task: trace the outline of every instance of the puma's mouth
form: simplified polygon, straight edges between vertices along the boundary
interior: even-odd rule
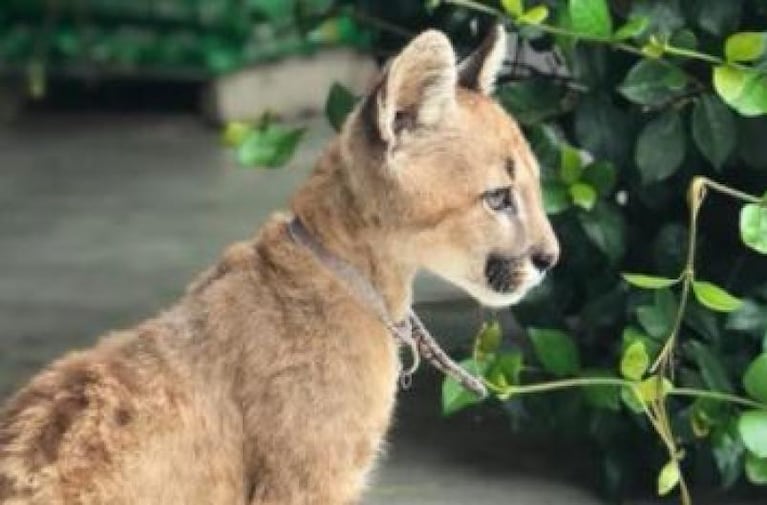
[[[510,293],[516,291],[520,286],[524,279],[522,263],[519,259],[504,257],[497,255],[491,255],[486,259],[485,270],[485,275],[488,285],[495,291],[499,293]]]

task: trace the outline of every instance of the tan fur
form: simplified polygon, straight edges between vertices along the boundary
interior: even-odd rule
[[[8,402],[0,417],[0,502],[5,505],[156,504],[341,505],[357,501],[391,420],[399,363],[393,338],[373,312],[348,291],[343,282],[288,236],[285,225],[290,216],[274,215],[253,240],[230,246],[216,266],[203,273],[174,307],[133,329],[109,335],[92,349],[63,357],[37,376]],[[502,295],[488,293],[478,272],[490,252],[523,259],[542,247],[555,255],[557,245],[541,207],[536,164],[518,128],[490,98],[456,87],[457,75],[449,42],[438,32],[428,32],[413,42],[420,51],[406,50],[368,98],[355,111],[292,203],[292,210],[328,249],[357,267],[382,294],[393,319],[403,318],[411,302],[411,282],[418,268],[428,268],[461,285],[487,304],[510,303],[531,286],[524,269],[515,270],[515,293]],[[481,194],[491,188],[513,184],[520,204],[519,216],[495,215],[484,206]],[[505,169],[509,157],[517,163],[513,176]]]

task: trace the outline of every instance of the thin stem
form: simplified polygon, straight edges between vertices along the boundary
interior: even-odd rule
[[[600,386],[633,387],[634,383],[622,379],[605,377],[585,377],[583,378],[576,378],[525,385],[513,385],[501,388],[496,385],[490,389],[499,390],[508,395],[517,395],[544,392],[577,387]]]
[[[704,185],[714,190],[740,200],[752,203],[761,204],[763,203],[762,198],[734,189],[704,177],[701,177]]]
[[[746,407],[763,410],[767,410],[767,405],[745,398],[726,393],[712,391],[700,390],[689,388],[675,388],[668,393],[669,395],[687,397],[703,398],[730,403]]]
[[[708,62],[717,65],[723,65],[728,63],[718,57],[692,50],[674,46],[664,45],[664,51],[665,53],[684,57],[690,59],[695,59]]]

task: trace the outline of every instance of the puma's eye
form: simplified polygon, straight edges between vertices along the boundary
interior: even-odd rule
[[[488,191],[483,194],[483,199],[489,208],[495,211],[514,211],[516,210],[511,188],[509,186]]]

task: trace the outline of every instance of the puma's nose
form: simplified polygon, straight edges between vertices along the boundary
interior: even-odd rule
[[[540,271],[544,272],[548,270],[554,266],[557,262],[558,258],[558,254],[556,253],[544,251],[535,251],[531,256],[531,261],[534,267]]]

